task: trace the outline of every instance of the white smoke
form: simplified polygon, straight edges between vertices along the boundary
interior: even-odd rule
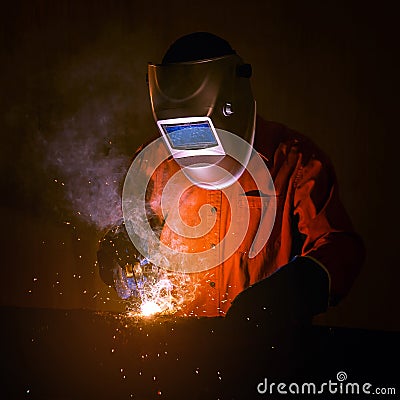
[[[100,116],[98,121],[92,125],[90,130],[84,131],[73,121],[67,122],[51,139],[42,141],[47,155],[46,161],[56,174],[54,178],[55,182],[61,184],[66,202],[65,206],[72,214],[81,218],[86,222],[95,225],[99,230],[116,223],[122,218],[121,203],[121,190],[124,178],[129,162],[129,157],[121,153],[113,143],[114,137],[107,130],[106,118]]]
[[[55,180],[60,184],[65,201],[60,207],[79,218],[101,230],[114,224],[122,218],[121,199],[123,180],[134,152],[145,136],[142,127],[151,113],[146,101],[148,96],[145,81],[145,63],[130,56],[132,49],[127,44],[123,45],[118,35],[114,33],[114,37],[102,36],[88,48],[83,48],[80,53],[59,64],[53,75],[53,88],[54,104],[46,115],[47,123],[40,135],[39,141],[48,175],[55,175],[48,178]],[[140,131],[140,136],[135,133]]]

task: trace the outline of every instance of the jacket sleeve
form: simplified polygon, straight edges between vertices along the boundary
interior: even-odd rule
[[[311,258],[328,272],[330,279],[330,304],[335,305],[348,293],[364,261],[365,251],[362,239],[354,230],[350,219],[339,197],[338,186],[333,167],[327,158],[318,151],[311,151],[309,155],[305,152],[300,152],[300,158],[296,173],[296,178],[294,184],[294,213],[298,219],[298,230],[305,238],[302,249],[301,255]]]

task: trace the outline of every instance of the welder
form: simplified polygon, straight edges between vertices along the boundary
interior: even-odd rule
[[[159,144],[170,156],[155,167],[146,190],[146,218],[161,242],[170,247],[184,248],[193,253],[214,248],[225,239],[224,249],[229,248],[230,237],[240,233],[240,227],[232,234],[231,226],[242,223],[242,209],[247,218],[242,239],[230,254],[220,258],[220,263],[186,271],[196,288],[194,298],[181,306],[179,312],[184,315],[262,318],[271,311],[293,320],[309,317],[323,312],[343,299],[352,286],[364,261],[364,247],[340,199],[334,168],[329,159],[310,139],[280,123],[265,120],[257,112],[251,85],[252,67],[241,58],[226,40],[208,32],[194,32],[179,38],[168,48],[160,64],[148,63],[147,80],[155,126],[163,140]],[[101,241],[98,253],[99,270],[104,283],[114,286],[119,296],[124,299],[136,296],[145,277],[144,271],[155,266],[137,246],[128,231],[125,221],[107,232]],[[212,229],[197,237],[181,235],[166,221],[172,216],[162,211],[162,193],[169,180],[181,170],[189,183],[176,202],[179,215],[188,226],[196,226],[201,219],[201,208],[207,203],[206,216],[213,222]],[[261,158],[264,166],[253,174],[248,171],[255,155]],[[242,190],[229,199],[226,192],[237,183]],[[265,214],[273,207],[273,224],[265,225]],[[245,146],[235,145],[237,137]],[[140,274],[134,274],[139,265]]]

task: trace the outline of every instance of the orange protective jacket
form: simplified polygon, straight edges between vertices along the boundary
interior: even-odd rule
[[[266,278],[297,255],[310,257],[329,273],[331,305],[347,294],[364,260],[364,249],[361,238],[355,233],[351,222],[339,198],[337,183],[333,167],[327,157],[306,137],[280,124],[266,121],[257,116],[254,148],[263,157],[273,179],[277,200],[275,223],[267,243],[256,257],[249,258],[248,253],[260,221],[260,206],[263,199],[249,174],[245,172],[238,180],[246,195],[232,205],[237,207],[248,206],[250,210],[250,222],[244,239],[237,251],[218,266],[203,272],[189,273],[189,277],[195,288],[192,301],[184,305],[180,312],[185,315],[204,316],[224,316],[235,297],[247,287],[262,279]],[[170,246],[182,246],[196,252],[214,246],[226,235],[230,222],[230,207],[227,199],[220,190],[206,190],[193,186],[185,191],[179,202],[179,210],[182,220],[189,225],[198,225],[200,207],[205,204],[211,205],[207,212],[216,219],[213,228],[203,237],[196,239],[188,239],[173,232],[164,222],[160,204],[161,194],[166,183],[180,168],[171,156],[159,166],[152,176],[147,194],[147,203],[153,227],[159,229],[161,241]]]

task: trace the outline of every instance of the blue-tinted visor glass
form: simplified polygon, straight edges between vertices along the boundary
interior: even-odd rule
[[[161,125],[172,148],[181,150],[202,149],[218,146],[218,143],[209,123],[207,122],[186,122],[188,123],[166,124]]]

